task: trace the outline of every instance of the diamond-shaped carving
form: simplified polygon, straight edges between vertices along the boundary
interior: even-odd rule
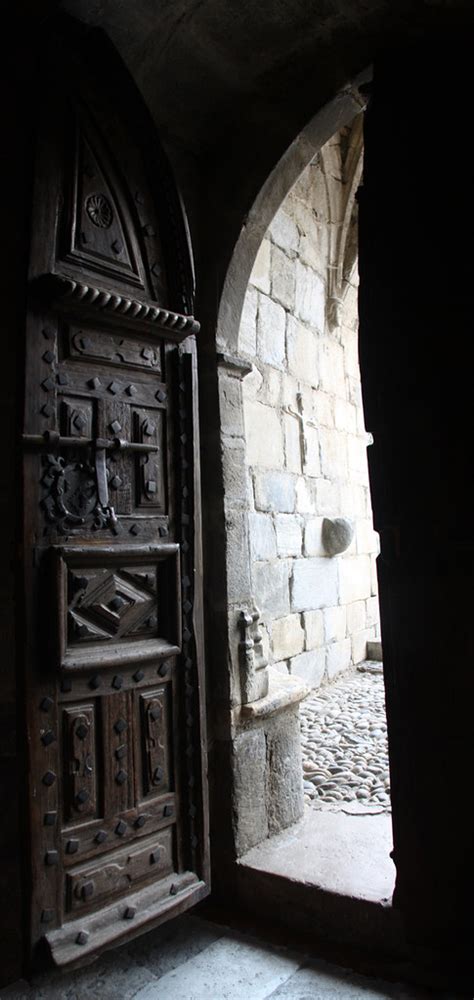
[[[54,359],[54,353],[50,350],[48,350],[44,352],[43,357],[42,355],[43,359],[46,363],[51,363]]]
[[[107,832],[103,830],[99,830],[95,837],[95,839],[96,843],[100,844],[104,842],[107,838],[108,836]]]
[[[117,774],[115,778],[117,784],[122,785],[124,784],[127,779],[127,772],[121,769]]]
[[[41,408],[41,413],[48,418],[52,416],[54,412],[54,406],[50,403],[45,403]]]
[[[117,434],[121,431],[122,427],[119,421],[115,419],[115,420],[111,422],[109,426],[111,431],[115,434]]]
[[[125,822],[120,820],[115,828],[115,833],[119,836],[123,836],[127,830],[127,826]]]
[[[126,390],[126,391],[129,396],[132,396],[136,394],[137,390],[134,384],[132,383],[133,384],[129,384]]]
[[[119,675],[115,675],[112,681],[112,687],[116,690],[120,690],[123,684],[123,677]]]
[[[68,385],[70,381],[70,379],[66,372],[59,372],[57,376],[57,381],[59,385]]]
[[[88,380],[88,387],[96,390],[100,389],[102,384],[100,379],[101,378],[95,377]]]
[[[113,381],[108,386],[108,390],[114,395],[118,393],[120,391],[121,387],[120,383]]]
[[[114,723],[114,728],[117,734],[120,734],[125,731],[127,727],[127,723],[123,718],[119,718],[115,724]]]
[[[89,732],[88,727],[84,723],[80,723],[75,729],[75,733],[80,740],[84,740]]]
[[[53,388],[54,390],[55,384],[51,377],[48,377],[41,383],[44,390],[48,392],[52,391]]]
[[[155,576],[151,573],[149,580],[146,573],[132,573],[120,570],[115,571],[97,570],[88,576],[86,589],[77,589],[75,585],[76,575],[72,571],[69,580],[69,633],[73,641],[81,642],[88,638],[103,639],[125,636],[138,631],[146,631],[148,618],[156,612]]]
[[[155,397],[159,402],[163,402],[167,398],[167,394],[165,390],[160,389],[156,392]]]

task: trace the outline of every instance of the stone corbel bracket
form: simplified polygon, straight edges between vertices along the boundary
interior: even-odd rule
[[[267,667],[268,663],[263,650],[263,637],[259,630],[260,612],[255,606],[252,611],[242,610],[238,618],[238,625],[241,636],[239,643],[239,663],[240,667],[242,704],[246,705],[265,697],[268,693],[269,680]]]

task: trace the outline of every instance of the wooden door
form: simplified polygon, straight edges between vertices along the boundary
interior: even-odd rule
[[[178,913],[208,892],[207,829],[203,715],[201,599],[195,343],[198,325],[190,313],[190,269],[179,201],[147,117],[114,56],[88,33],[74,41],[62,31],[48,41],[41,83],[29,285],[24,432],[25,685],[29,768],[28,790],[31,868],[29,872],[31,945],[34,955],[45,942],[56,964],[68,964]]]

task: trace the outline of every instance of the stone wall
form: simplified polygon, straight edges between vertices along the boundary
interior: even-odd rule
[[[240,481],[242,505],[247,507],[252,593],[262,615],[262,625],[268,661],[316,686],[366,657],[366,642],[377,633],[379,619],[375,562],[379,540],[373,529],[366,452],[369,439],[364,427],[358,358],[357,274],[355,255],[356,202],[347,198],[358,160],[353,154],[348,177],[351,132],[349,128],[337,135],[308,167],[281,206],[264,238],[253,269],[241,319],[239,353],[253,365],[243,384],[245,459],[245,482]],[[353,541],[343,555],[328,557],[321,538],[323,517],[351,518],[355,526]],[[245,531],[241,548],[243,560],[248,552]]]

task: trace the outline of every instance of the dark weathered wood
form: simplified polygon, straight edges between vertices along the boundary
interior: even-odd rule
[[[162,242],[158,220],[167,209],[156,205],[147,174],[146,143],[121,116],[115,90],[109,100],[102,82],[81,68],[81,58],[73,48],[66,57],[58,47],[45,68],[39,132],[26,349],[25,419],[23,428],[25,593],[26,707],[29,752],[30,882],[29,905],[32,954],[46,936],[55,962],[75,964],[92,951],[185,909],[209,890],[205,771],[199,494],[195,371],[192,360],[197,321],[173,308],[169,290],[179,283],[164,264],[178,256]]]

